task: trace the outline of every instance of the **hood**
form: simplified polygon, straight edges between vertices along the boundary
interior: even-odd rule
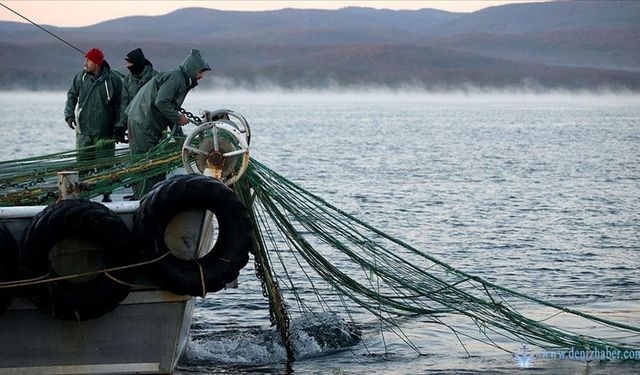
[[[183,61],[180,66],[180,68],[187,78],[189,79],[194,82],[198,72],[202,70],[210,70],[209,66],[203,59],[201,55],[199,50],[193,49],[190,54]]]
[[[141,48],[136,49],[131,51],[126,55],[125,60],[133,64],[133,65],[126,68],[133,74],[138,75],[142,73],[146,66],[152,66],[151,61],[147,60]]]
[[[110,65],[108,64],[106,60],[104,60],[102,65],[101,66],[101,70],[99,76],[95,79],[99,80],[103,80],[108,76],[111,71]]]
[[[102,71],[111,71],[111,70],[110,66],[106,60],[105,59],[102,65]]]
[[[131,51],[126,55],[125,60],[126,60],[137,66],[144,66],[147,61],[140,47],[136,49]]]

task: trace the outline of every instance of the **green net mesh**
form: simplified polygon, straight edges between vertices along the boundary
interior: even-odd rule
[[[295,314],[313,315],[320,311],[331,311],[353,318],[354,312],[369,314],[414,349],[420,351],[402,330],[399,321],[408,316],[420,316],[422,321],[447,327],[462,343],[469,338],[511,352],[499,342],[524,342],[545,348],[597,350],[639,350],[640,327],[610,320],[571,309],[520,293],[459,270],[341,210],[282,176],[253,158],[246,174],[233,188],[250,209],[254,224],[255,258],[258,274],[263,281],[264,293],[269,298],[273,323],[277,324],[284,339],[288,337],[288,319]],[[40,205],[52,203],[58,197],[56,172],[68,170],[79,171],[86,186],[81,197],[89,198],[130,185],[156,174],[169,172],[181,165],[181,143],[166,140],[146,154],[133,156],[125,149],[117,149],[114,157],[99,157],[95,160],[77,162],[78,151],[68,151],[30,158],[0,162],[0,206]]]

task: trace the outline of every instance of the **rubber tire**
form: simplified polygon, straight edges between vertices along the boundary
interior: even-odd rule
[[[19,270],[22,278],[34,278],[48,273],[52,278],[58,276],[53,270],[49,258],[49,253],[56,244],[65,239],[78,239],[97,244],[103,249],[105,266],[109,268],[132,263],[133,242],[129,229],[121,219],[104,205],[86,200],[64,200],[47,207],[34,217],[22,240],[22,248],[19,259]],[[54,317],[64,320],[84,320],[97,318],[114,309],[128,294],[130,287],[117,283],[101,272],[95,279],[84,282],[56,281],[29,287],[29,294],[36,305],[41,309],[52,313]],[[130,284],[133,279],[133,271],[120,271],[111,274],[121,280]]]
[[[17,267],[18,247],[12,235],[5,226],[4,224],[0,223],[0,282],[12,281],[17,279]],[[16,293],[15,288],[0,288],[0,314],[6,311]]]
[[[209,210],[215,214],[219,227],[218,238],[210,252],[197,261],[202,267],[206,293],[219,291],[228,283],[236,279],[241,269],[247,264],[252,243],[252,227],[248,211],[235,193],[220,181],[206,176],[193,174],[174,177],[158,184],[142,200],[134,218],[134,231],[138,237],[140,247],[146,251],[145,259],[155,258],[169,251],[164,241],[165,230],[171,219],[181,212],[192,209]],[[192,260],[183,260],[170,254],[152,265],[151,274],[165,289],[179,295],[203,296],[203,292],[199,266]]]

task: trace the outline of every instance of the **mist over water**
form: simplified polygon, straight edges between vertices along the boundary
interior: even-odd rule
[[[345,100],[367,102],[439,102],[452,103],[456,101],[489,103],[518,102],[527,103],[531,102],[554,103],[608,104],[623,105],[632,104],[640,100],[640,92],[606,87],[596,90],[533,89],[524,86],[507,89],[485,88],[471,85],[450,89],[438,89],[428,90],[419,86],[405,85],[394,88],[378,86],[342,87],[338,86],[324,89],[308,88],[290,89],[271,84],[265,84],[252,89],[244,88],[218,88],[214,85],[208,88],[197,87],[188,94],[185,103],[185,108],[192,101],[204,96],[218,100],[234,102],[289,101],[307,102],[312,101],[340,102]],[[64,106],[67,91],[47,91],[14,90],[10,91],[0,91],[0,100],[22,102],[32,106],[35,100],[43,100],[47,103],[56,101]]]
[[[196,88],[183,104],[187,110],[229,108],[244,114],[252,128],[252,155],[281,174],[376,227],[463,270],[529,295],[639,326],[640,272],[640,95],[631,93],[588,92],[464,91],[440,93],[370,89],[355,91],[213,91]],[[326,316],[319,330],[312,322],[296,320],[300,358],[293,366],[294,373],[418,373],[445,371],[473,373],[511,373],[517,369],[510,354],[479,343],[465,342],[471,358],[446,328],[426,323],[419,316],[402,321],[402,328],[425,355],[419,356],[390,333],[380,334],[378,323],[364,316],[358,318],[359,339],[349,336],[349,319],[344,316]],[[222,291],[197,302],[189,347],[179,373],[283,373],[284,352],[275,329],[269,325],[268,308],[250,264],[240,273],[240,288]],[[7,160],[74,148],[74,136],[62,119],[66,93],[1,92],[0,97],[0,159]],[[582,373],[624,374],[640,372],[640,361],[593,363],[541,359],[533,365],[537,374]],[[467,321],[459,320],[460,329],[478,329]],[[508,342],[503,345],[515,352],[521,344]]]
[[[258,90],[235,89],[231,90],[217,90],[197,88],[188,95],[183,107],[197,115],[201,109],[227,108],[251,115],[252,119],[262,120],[268,112],[267,121],[294,121],[298,119],[274,117],[271,110],[287,111],[290,105],[314,106],[334,104],[339,107],[364,104],[410,105],[412,110],[421,107],[444,106],[448,112],[464,110],[466,105],[475,105],[480,109],[504,105],[530,105],[555,107],[573,104],[579,106],[631,106],[640,101],[640,93],[603,89],[599,91],[587,91],[549,90],[541,92],[525,88],[509,90],[489,90],[471,86],[453,91],[432,92],[416,87],[407,86],[397,89],[374,87],[362,87],[358,89],[339,88],[331,90],[306,89],[290,90],[268,85]],[[66,127],[63,112],[67,92],[35,91],[0,91],[1,115],[0,128],[8,142],[4,154],[17,157],[25,157],[75,148],[74,132]],[[320,115],[329,118],[332,114],[328,112]],[[395,115],[387,113],[388,119],[393,119]],[[267,113],[262,109],[267,107]]]

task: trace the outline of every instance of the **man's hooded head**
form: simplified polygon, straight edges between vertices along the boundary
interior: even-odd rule
[[[152,65],[145,57],[141,49],[142,48],[138,48],[133,50],[126,55],[125,60],[129,62],[132,65],[128,65],[127,68],[133,74],[140,74],[144,69],[145,65]]]
[[[184,59],[180,66],[180,68],[184,73],[189,80],[191,88],[196,86],[198,79],[202,78],[204,72],[211,70],[210,66],[203,59],[199,50],[193,49],[189,55]]]

